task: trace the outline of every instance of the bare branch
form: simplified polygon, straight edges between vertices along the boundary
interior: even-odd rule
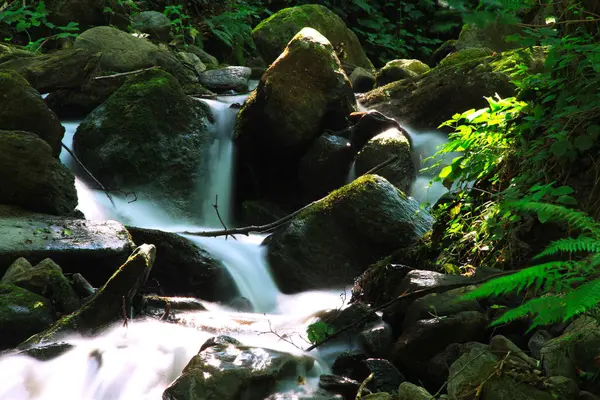
[[[99,76],[92,78],[95,80],[108,79],[137,74],[147,71],[151,70],[158,69],[161,67],[159,66],[152,66],[152,67],[131,71],[113,74],[111,75]]]

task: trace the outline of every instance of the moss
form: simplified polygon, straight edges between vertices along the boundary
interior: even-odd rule
[[[459,64],[466,62],[490,56],[494,53],[491,49],[487,48],[471,48],[462,50],[452,53],[440,61],[440,66],[444,67]]]

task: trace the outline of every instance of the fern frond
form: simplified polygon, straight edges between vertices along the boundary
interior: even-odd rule
[[[548,245],[545,250],[534,257],[536,259],[551,255],[554,255],[560,252],[572,253],[585,251],[592,253],[600,253],[600,241],[596,238],[584,236],[580,236],[576,238],[565,238],[557,240]]]
[[[583,212],[575,210],[559,205],[524,200],[518,201],[508,202],[504,204],[505,206],[513,209],[547,215],[549,220],[556,221],[566,222],[571,228],[582,231],[588,231],[596,234],[600,233],[600,224],[594,219]]]
[[[535,327],[563,321],[564,317],[564,312],[563,299],[555,296],[546,296],[533,299],[520,306],[510,310],[505,313],[491,324],[493,326],[503,325],[525,317],[533,316],[528,332],[535,328]]]
[[[569,319],[574,316],[590,310],[592,308],[597,306],[600,301],[600,279],[596,279],[587,283],[586,283],[564,296],[565,310],[565,314],[564,316],[565,320]]]

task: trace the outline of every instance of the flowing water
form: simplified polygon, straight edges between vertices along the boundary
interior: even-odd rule
[[[297,354],[309,346],[304,337],[304,333],[318,311],[343,307],[349,297],[344,288],[287,295],[280,293],[269,271],[264,247],[260,246],[264,236],[239,236],[237,240],[221,238],[203,238],[187,235],[190,239],[222,261],[230,273],[243,297],[249,300],[255,313],[242,313],[218,304],[204,303],[208,311],[178,313],[179,324],[150,320],[133,320],[127,327],[117,324],[95,338],[72,336],[63,339],[74,347],[55,359],[43,362],[23,355],[5,355],[0,357],[0,400],[6,400],[109,400],[160,399],[163,391],[177,377],[205,340],[217,334],[227,334],[247,345],[269,348]],[[210,150],[210,169],[207,181],[197,188],[204,194],[202,210],[203,226],[190,226],[169,217],[155,205],[139,199],[135,202],[123,195],[115,194],[112,201],[101,191],[92,188],[82,170],[66,151],[61,152],[61,161],[75,172],[79,203],[78,207],[88,219],[114,219],[132,225],[169,231],[204,230],[231,224],[231,193],[233,182],[233,151],[232,138],[238,105],[244,102],[246,96],[221,96],[214,100],[204,100],[210,107],[216,120],[210,130],[215,138]],[[319,374],[326,372],[334,356],[356,344],[339,342],[310,352],[318,360],[314,369],[298,373],[307,377],[309,384],[299,386],[294,382],[282,382],[279,389],[308,394],[315,388]],[[443,137],[436,133],[411,132],[415,148],[421,158],[431,155],[433,146],[443,142]],[[413,187],[413,196],[420,200],[434,202],[444,190],[421,187],[430,179],[421,175]],[[66,133],[63,142],[70,148],[78,122],[65,122]],[[217,195],[220,221],[213,207]]]

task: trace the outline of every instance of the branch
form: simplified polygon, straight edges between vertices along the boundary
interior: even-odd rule
[[[159,66],[153,66],[151,67],[137,70],[119,73],[113,74],[112,75],[100,76],[94,77],[93,80],[109,79],[114,78],[125,76],[142,73],[143,72],[150,70],[158,69],[161,67]]]
[[[227,231],[228,230],[220,214],[218,207],[218,195],[217,193],[215,200],[215,204],[212,205],[216,212],[217,216],[225,231]],[[233,235],[230,236],[235,240],[237,240],[237,238]],[[225,235],[226,241],[229,235]]]
[[[396,161],[399,157],[398,156],[394,156],[389,159],[377,165],[363,174],[361,174],[361,176],[370,174],[374,174],[389,165]]]
[[[366,385],[374,378],[374,373],[372,372],[361,384],[359,387],[355,400],[362,400],[362,392],[366,389]]]

